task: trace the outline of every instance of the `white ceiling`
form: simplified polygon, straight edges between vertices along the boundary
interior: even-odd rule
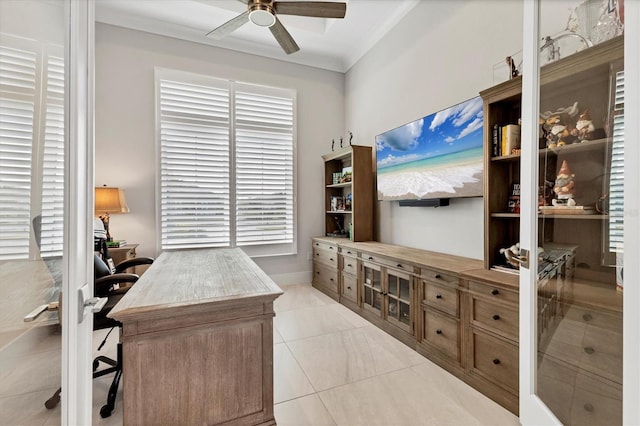
[[[222,40],[214,40],[204,34],[247,10],[242,0],[96,0],[96,21],[105,23],[263,56],[345,73],[359,59],[411,10],[420,0],[347,0],[347,11],[344,19],[328,19],[282,15],[278,16],[300,47],[300,51],[290,55],[285,54],[275,40],[268,28],[260,28],[249,22]]]

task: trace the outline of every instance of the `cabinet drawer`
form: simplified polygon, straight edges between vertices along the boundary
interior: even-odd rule
[[[336,253],[338,252],[338,248],[337,245],[323,242],[314,240],[312,244],[314,249],[326,250],[331,252]]]
[[[315,284],[329,289],[337,294],[338,292],[338,273],[337,269],[333,269],[320,264],[314,261],[314,278],[313,280]]]
[[[424,294],[423,303],[450,314],[457,317],[458,315],[458,293],[456,289],[437,285],[431,283],[423,280],[422,282]]]
[[[444,316],[423,308],[422,310],[423,324],[422,340],[426,341],[451,357],[457,360],[459,359],[459,328],[458,321]]]
[[[486,334],[473,332],[473,361],[472,368],[483,375],[487,379],[508,389],[514,393],[518,391],[519,380],[518,347]]]
[[[325,264],[329,266],[337,268],[338,266],[338,254],[335,252],[324,250],[313,248],[314,256],[314,260]]]
[[[378,255],[367,253],[362,253],[362,259],[373,262],[396,269],[404,271],[411,274],[414,272],[413,265],[407,263],[402,261]]]
[[[355,276],[357,276],[358,268],[357,258],[345,257],[343,255],[342,270],[346,273],[351,274]]]
[[[513,303],[516,307],[519,302],[519,296],[517,292],[506,290],[502,288],[495,286],[474,281],[469,281],[469,292],[488,297],[492,299],[498,300],[506,302]]]
[[[348,248],[342,248],[341,247],[340,252],[343,256],[347,256],[351,257],[356,258],[358,254],[354,249]]]
[[[481,298],[472,297],[472,309],[471,316],[472,322],[504,335],[517,341],[519,329],[519,318],[518,311],[501,304],[496,304]]]
[[[342,273],[342,295],[353,302],[353,303],[357,303],[357,280],[355,276],[346,273]]]
[[[447,274],[442,273],[429,269],[421,268],[421,278],[435,283],[453,286],[457,287],[459,282],[458,276]]]

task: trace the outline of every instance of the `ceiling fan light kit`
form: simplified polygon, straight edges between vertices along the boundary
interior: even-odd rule
[[[288,55],[300,50],[295,41],[277,17],[277,14],[327,18],[344,18],[346,11],[346,3],[336,2],[310,1],[285,1],[281,2],[272,0],[247,0],[247,11],[228,21],[206,34],[215,39],[220,39],[249,22],[261,27],[269,28],[276,40]]]
[[[276,21],[276,18],[273,9],[270,4],[258,2],[254,2],[250,7],[249,20],[254,24],[261,27],[270,27],[274,25]]]

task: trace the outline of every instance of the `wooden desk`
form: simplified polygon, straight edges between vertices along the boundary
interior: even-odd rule
[[[205,249],[163,253],[108,315],[123,323],[124,425],[158,424],[189,424],[275,425],[273,413],[273,302],[283,291],[240,249]]]

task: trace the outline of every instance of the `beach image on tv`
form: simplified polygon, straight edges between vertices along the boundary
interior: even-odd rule
[[[483,107],[481,98],[477,97],[376,136],[378,200],[410,200],[421,199],[483,196]]]

